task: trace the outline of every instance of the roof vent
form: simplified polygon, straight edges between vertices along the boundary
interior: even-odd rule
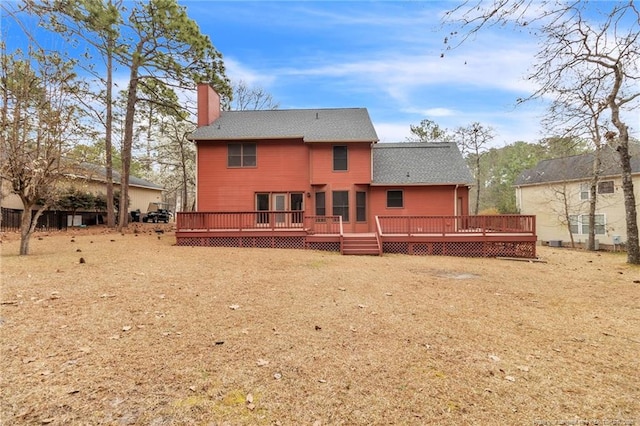
[[[319,119],[319,114],[320,113],[316,112],[316,119]]]

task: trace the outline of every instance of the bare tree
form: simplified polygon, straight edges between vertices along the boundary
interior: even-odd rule
[[[559,90],[578,89],[584,86],[592,86],[596,80],[604,97],[598,101],[606,105],[610,113],[611,122],[617,131],[616,146],[621,162],[627,234],[627,262],[633,264],[640,264],[640,242],[638,232],[637,213],[629,149],[629,129],[622,112],[636,109],[640,91],[640,72],[640,13],[633,1],[604,3],[519,0],[501,0],[493,2],[466,1],[448,14],[448,20],[464,28],[461,37],[453,33],[446,39],[448,46],[456,46],[450,41],[458,37],[459,43],[484,27],[496,24],[513,24],[519,28],[525,28],[540,38],[540,47],[536,57],[537,61],[530,78],[539,84],[539,89],[527,99],[556,94]],[[581,70],[579,76],[573,71],[577,68]],[[604,11],[601,7],[609,7]]]
[[[490,127],[485,127],[477,121],[465,127],[461,127],[456,130],[457,140],[463,154],[467,155],[467,160],[473,160],[473,171],[476,182],[476,197],[474,210],[474,214],[477,215],[479,211],[480,201],[480,196],[482,183],[481,170],[481,157],[487,152],[488,144],[495,136],[493,129]]]
[[[44,211],[56,201],[59,180],[64,176],[66,165],[62,158],[66,152],[75,129],[77,109],[72,99],[76,88],[74,82],[75,76],[71,70],[73,64],[63,60],[57,55],[33,51],[25,58],[20,50],[8,55],[1,45],[0,86],[2,101],[0,120],[1,167],[0,176],[10,183],[12,192],[19,196],[23,205],[21,221],[21,234],[20,255],[28,255],[30,238],[35,229],[38,219]]]
[[[580,205],[576,206],[573,202],[579,197],[570,190],[568,182],[564,181],[550,187],[548,189],[552,203],[549,205],[552,212],[556,214],[559,222],[561,225],[566,226],[570,237],[570,243],[572,248],[575,248],[575,244],[574,233],[572,227],[571,217],[579,215],[580,209]]]
[[[189,211],[191,205],[189,201],[195,198],[195,162],[196,156],[194,143],[186,139],[194,127],[193,123],[173,117],[167,117],[162,125],[162,130],[158,146],[157,161],[160,168],[160,177],[169,193],[175,193],[176,210],[183,211]]]
[[[245,81],[241,80],[237,83],[232,85],[233,93],[233,100],[230,106],[230,110],[273,110],[279,108],[279,103],[274,101],[272,95],[260,87],[249,87]]]
[[[595,217],[597,209],[598,197],[597,188],[602,170],[602,133],[610,134],[603,127],[602,116],[607,107],[601,88],[602,79],[586,79],[577,75],[576,79],[589,83],[576,88],[572,87],[565,89],[558,87],[555,99],[551,106],[545,123],[546,127],[556,129],[563,129],[566,135],[578,135],[568,137],[572,140],[587,140],[593,151],[593,160],[589,196],[589,236],[587,246],[587,250],[595,250]],[[579,74],[579,67],[575,67],[573,71]]]
[[[156,109],[154,113],[155,124],[150,117],[147,121],[147,130],[155,125],[156,147],[154,161],[158,166],[158,178],[163,182],[166,192],[166,198],[175,202],[177,211],[188,211],[192,208],[195,197],[195,148],[192,142],[187,139],[188,134],[192,132],[196,124],[186,120],[185,115],[175,114],[169,109]],[[259,87],[249,87],[244,81],[240,81],[232,85],[233,95],[232,102],[226,107],[232,110],[271,110],[279,108],[279,104],[274,101],[272,95]],[[149,116],[149,108],[145,108]]]

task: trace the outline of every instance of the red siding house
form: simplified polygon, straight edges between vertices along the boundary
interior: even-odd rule
[[[344,252],[380,254],[384,251],[447,254],[444,237],[460,240],[454,254],[492,255],[478,243],[474,253],[465,253],[460,243],[472,241],[471,229],[480,242],[486,242],[486,226],[468,216],[468,196],[473,177],[455,143],[380,143],[366,108],[221,111],[219,97],[209,85],[198,85],[198,127],[189,138],[197,145],[197,211],[178,214],[177,244],[335,249]],[[520,236],[521,229],[509,229]],[[495,216],[493,226],[499,226]]]

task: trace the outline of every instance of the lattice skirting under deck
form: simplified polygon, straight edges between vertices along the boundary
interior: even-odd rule
[[[452,256],[465,257],[503,257],[536,258],[536,242],[431,242],[427,243],[419,242],[383,242],[383,253],[392,253],[414,255]],[[305,249],[340,252],[340,243],[336,241],[318,242],[307,242],[304,237],[260,236],[256,237],[177,237],[177,245],[184,246],[235,247],[295,249]]]
[[[340,242],[306,242],[304,237],[290,237],[262,236],[260,237],[181,237],[177,238],[177,246],[230,247],[270,248],[288,249],[307,249],[340,252]]]
[[[444,242],[422,243],[400,242],[383,242],[383,253],[392,253],[416,255],[431,255],[448,256],[471,257],[504,257],[535,258],[535,242]]]

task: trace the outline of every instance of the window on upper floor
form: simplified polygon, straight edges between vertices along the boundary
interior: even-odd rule
[[[598,194],[610,194],[614,193],[614,182],[611,180],[607,181],[602,181],[598,183],[597,190]]]
[[[588,200],[590,197],[590,184],[588,183],[581,183],[580,186],[580,199],[583,200]]]
[[[403,203],[403,191],[401,190],[390,190],[388,191],[387,192],[387,207],[390,208],[402,208],[404,204]]]
[[[257,148],[256,143],[232,143],[228,145],[228,167],[240,168],[247,167],[256,167],[257,163]]]
[[[347,146],[333,146],[333,171],[346,171],[348,167],[348,153]]]

